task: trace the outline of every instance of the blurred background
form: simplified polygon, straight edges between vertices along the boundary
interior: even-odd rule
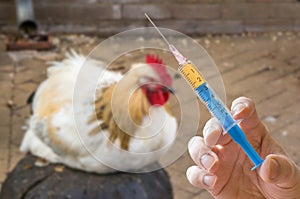
[[[0,161],[0,188],[8,173],[23,156],[18,149],[24,133],[27,127],[26,122],[30,114],[26,101],[29,96],[46,77],[47,61],[62,60],[67,50],[74,49],[79,53],[87,54],[100,42],[106,38],[122,31],[134,28],[151,26],[144,16],[146,11],[159,27],[169,28],[189,35],[206,49],[220,70],[225,85],[228,105],[230,107],[232,100],[243,95],[251,98],[255,101],[260,117],[268,127],[273,137],[283,146],[299,166],[300,162],[299,147],[300,136],[299,132],[300,124],[300,56],[300,0],[294,0],[148,0],[35,0],[31,1],[21,0],[0,0]],[[207,192],[193,187],[186,181],[185,170],[193,164],[186,152],[180,159],[167,168],[173,185],[174,199],[189,198],[212,198]],[[124,60],[119,60],[118,64],[122,66],[143,59],[140,57],[125,57]],[[210,116],[204,109],[199,124],[199,135],[205,122]]]
[[[197,35],[208,33],[234,33],[253,32],[276,31],[299,31],[300,27],[299,0],[195,0],[166,0],[164,1],[156,0],[55,0],[33,0],[33,7],[35,14],[36,21],[39,25],[41,29],[53,33],[78,33],[108,35],[114,34],[130,28],[145,26],[150,26],[143,14],[148,13],[156,22],[160,26],[174,29],[187,34]],[[15,2],[14,0],[0,0],[0,31],[10,33],[18,30],[15,25],[17,20]]]

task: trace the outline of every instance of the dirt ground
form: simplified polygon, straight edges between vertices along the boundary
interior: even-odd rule
[[[272,135],[286,150],[299,166],[300,164],[300,156],[298,152],[300,148],[300,135],[297,131],[300,127],[300,55],[300,33],[282,32],[277,33],[206,36],[195,38],[209,53],[220,70],[225,85],[228,105],[230,106],[232,100],[240,96],[246,96],[251,98],[255,101],[260,117],[268,127]],[[84,54],[89,53],[103,38],[80,35],[59,35],[53,37],[53,41],[56,46],[53,50],[45,52],[28,51],[12,52],[6,52],[4,42],[4,34],[0,38],[0,87],[1,91],[0,100],[0,187],[7,174],[23,156],[18,149],[26,127],[26,121],[29,116],[29,108],[26,104],[27,98],[46,77],[47,61],[61,60],[66,52],[71,48]],[[212,198],[207,192],[193,187],[186,181],[185,172],[188,167],[193,164],[189,156],[186,153],[173,164],[166,168],[170,175],[174,190],[175,199],[190,198]],[[199,132],[209,117],[207,112],[201,119]]]

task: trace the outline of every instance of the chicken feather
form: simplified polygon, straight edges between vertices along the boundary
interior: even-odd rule
[[[157,76],[151,67],[131,72],[127,74],[129,78],[119,86],[123,86],[124,93],[120,93],[118,100],[120,107],[117,107],[118,113],[122,115],[128,108],[124,106],[124,102],[125,98],[132,94],[129,105],[129,111],[133,124],[128,124],[132,132],[126,133],[121,129],[114,119],[111,106],[112,94],[117,83],[124,77],[120,72],[114,71],[109,71],[103,68],[107,65],[99,60],[88,60],[83,56],[72,51],[60,62],[52,62],[47,71],[48,78],[39,86],[33,99],[33,114],[29,121],[29,128],[24,136],[20,149],[24,153],[28,152],[45,159],[53,163],[62,163],[70,167],[90,172],[103,173],[113,172],[117,169],[124,170],[136,170],[156,161],[167,151],[162,149],[160,152],[151,153],[157,151],[173,142],[176,136],[177,126],[176,118],[172,116],[166,106],[151,107],[150,112],[150,105],[142,91],[138,89],[133,93],[126,93],[132,91],[127,88],[136,88],[139,76],[146,75],[156,79]],[[84,79],[85,85],[79,85],[79,88],[75,87],[78,75],[83,64],[88,64],[90,77],[88,76]],[[99,73],[104,74],[98,86],[96,95],[93,95],[94,89],[90,85],[91,80]],[[74,109],[74,88],[80,89],[82,98],[79,99],[76,109]],[[123,115],[121,122],[126,125],[129,118]],[[144,67],[148,65],[140,63],[132,66],[134,68]],[[134,135],[149,137],[149,139],[140,139]],[[144,156],[135,156],[134,153],[149,154]],[[81,123],[77,124],[74,118],[76,116]],[[145,125],[151,121],[151,125]],[[164,120],[162,128],[156,128],[162,125]]]

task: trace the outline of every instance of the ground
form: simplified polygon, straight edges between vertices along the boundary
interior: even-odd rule
[[[283,146],[294,161],[300,166],[299,144],[300,138],[298,131],[300,127],[300,97],[299,93],[300,85],[300,50],[300,33],[277,32],[275,33],[230,35],[206,36],[195,38],[209,53],[220,70],[226,89],[227,103],[230,107],[232,100],[240,96],[246,96],[251,98],[255,101],[260,117],[268,127],[273,137]],[[23,156],[18,149],[26,127],[26,122],[30,113],[26,101],[28,97],[36,88],[41,81],[46,78],[47,61],[61,60],[67,50],[72,48],[84,54],[88,53],[102,38],[79,35],[60,35],[53,37],[53,41],[57,48],[47,52],[24,51],[18,52],[6,52],[4,44],[4,34],[0,38],[0,86],[1,90],[0,103],[0,187],[7,174]],[[185,172],[188,167],[193,164],[189,156],[187,152],[173,164],[166,168],[170,175],[174,190],[175,199],[188,198],[212,198],[207,192],[191,186],[186,180]],[[205,112],[201,117],[199,135],[205,122],[210,116]]]

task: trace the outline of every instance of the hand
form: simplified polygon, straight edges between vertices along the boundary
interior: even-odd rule
[[[250,143],[264,160],[263,164],[255,170],[251,171],[253,165],[240,147],[232,140],[228,134],[223,135],[223,129],[214,118],[210,119],[206,124],[203,131],[204,138],[197,136],[192,138],[189,143],[189,152],[196,166],[189,167],[186,174],[190,183],[194,186],[208,190],[214,197],[219,199],[248,198],[261,198],[284,199],[300,198],[300,170],[292,160],[288,157],[280,146],[272,139],[263,123],[259,119],[253,101],[244,97],[240,97],[232,102],[232,113],[235,120],[242,120],[240,126],[245,133]]]

